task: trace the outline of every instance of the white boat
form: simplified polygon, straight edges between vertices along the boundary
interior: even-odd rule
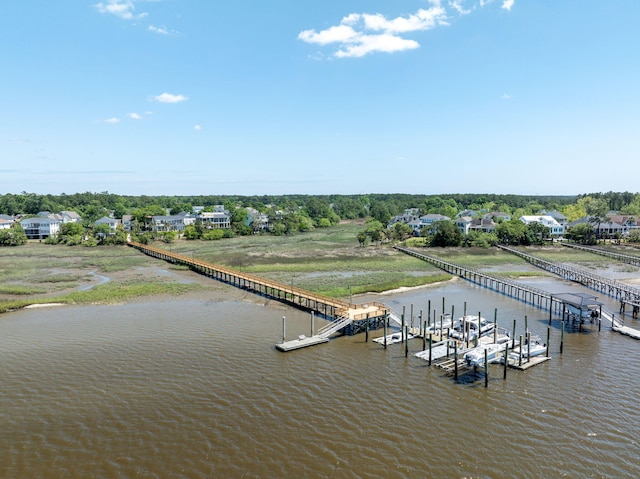
[[[441,335],[444,330],[455,327],[457,321],[453,321],[452,317],[450,313],[444,313],[438,320],[434,320],[434,323],[428,326],[425,333],[427,334]]]
[[[400,343],[405,340],[405,335],[401,332],[396,332],[386,336],[386,343],[387,345],[391,344]],[[384,336],[373,339],[374,342],[381,344],[385,344],[385,337]],[[412,334],[408,334],[407,339],[412,339],[416,336]]]
[[[546,353],[547,349],[546,344],[541,344],[539,338],[531,338],[531,339],[527,344],[526,340],[523,345],[515,347],[509,354],[509,359],[515,361],[516,363],[519,362],[522,356],[522,361],[526,362],[529,358],[541,355]],[[519,352],[522,351],[522,354]]]
[[[454,339],[472,341],[478,337],[478,328],[480,337],[487,335],[493,332],[496,323],[489,322],[484,318],[472,315],[468,315],[461,318],[450,333],[450,337]]]
[[[444,340],[439,342],[433,343],[431,349],[431,359],[436,360],[440,359],[448,355],[452,358],[456,353],[456,348],[459,356],[469,349],[463,348],[462,344],[455,341]],[[429,348],[414,354],[415,357],[428,361],[430,353]]]
[[[485,336],[480,338],[478,346],[465,353],[464,358],[467,365],[480,366],[484,366],[485,358],[485,350],[488,363],[496,362],[499,358],[499,353],[505,350],[511,341],[511,338],[506,334],[498,334],[494,342],[493,336]]]

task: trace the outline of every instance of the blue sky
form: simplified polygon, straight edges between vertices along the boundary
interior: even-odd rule
[[[640,144],[640,2],[636,0],[393,0],[220,1],[191,0],[4,0],[0,7],[0,193],[72,193],[89,191],[136,195],[215,195],[408,193],[429,194],[456,193],[572,194],[602,191],[638,191]]]

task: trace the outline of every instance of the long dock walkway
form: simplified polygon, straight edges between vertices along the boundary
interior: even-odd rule
[[[640,257],[638,256],[620,253],[599,248],[580,245],[573,244],[569,243],[561,243],[563,246],[588,252],[600,255],[607,257],[629,264],[640,267]]]
[[[567,304],[573,304],[567,294],[555,294],[511,280],[498,277],[436,258],[427,254],[403,247],[395,246],[397,250],[426,261],[451,274],[456,275],[471,282],[530,304],[549,309],[549,319],[550,323],[553,310],[562,312],[564,318]],[[606,308],[599,306],[599,316],[610,324],[613,330],[632,337],[640,340],[640,331],[625,326],[622,320]],[[511,248],[500,246],[504,249],[516,254],[527,256],[530,260],[537,260],[546,266],[553,265],[552,272],[563,271],[562,265],[546,261],[520,252]]]
[[[525,253],[514,248],[502,245],[498,245],[499,248],[512,253],[524,259],[535,266],[555,274],[565,279],[579,283],[589,288],[608,295],[623,301],[640,301],[640,290],[629,285],[582,270],[571,266],[542,259],[538,257]]]
[[[441,269],[451,274],[500,293],[513,297],[523,302],[532,304],[539,307],[551,310],[554,305],[559,306],[558,302],[551,293],[509,279],[496,276],[440,259],[405,247],[395,246],[396,249],[405,253],[428,262]]]
[[[354,322],[376,318],[387,317],[391,309],[381,303],[356,304],[312,292],[286,284],[195,259],[190,257],[151,246],[135,242],[128,242],[129,246],[133,247],[150,256],[176,264],[184,264],[194,271],[223,282],[255,293],[264,296],[269,297],[341,322],[338,329],[334,330],[338,325],[334,323],[332,327],[322,332],[326,336]]]

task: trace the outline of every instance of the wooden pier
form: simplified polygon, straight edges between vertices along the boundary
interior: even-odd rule
[[[621,300],[625,300],[640,301],[640,290],[626,284],[613,280],[573,267],[558,263],[545,260],[523,252],[517,249],[498,244],[499,248],[512,253],[524,259],[535,266],[555,274],[565,279],[579,283],[589,288],[600,292]]]
[[[560,303],[555,301],[551,293],[509,279],[496,276],[450,262],[439,259],[421,252],[416,251],[405,247],[395,246],[396,249],[410,255],[428,262],[445,271],[453,275],[458,276],[466,280],[503,294],[513,297],[521,301],[546,309],[551,309],[554,303]]]
[[[571,307],[579,309],[582,314],[583,307],[590,310],[598,309],[598,318],[604,319],[611,323],[612,329],[635,337],[633,331],[629,334],[629,328],[621,329],[624,325],[620,318],[616,318],[614,314],[603,307],[602,303],[595,301],[595,297],[591,297],[589,302],[585,303],[583,295],[571,293],[565,293],[555,294],[511,280],[498,277],[453,263],[404,247],[396,246],[397,250],[426,261],[447,272],[479,285],[541,308],[547,308],[549,312],[549,325],[552,321],[554,310],[562,320],[572,321],[578,321],[580,325],[586,321],[594,322],[596,318],[573,315],[569,311]],[[579,275],[580,270],[540,259],[505,246],[499,246],[500,248],[523,257],[534,264],[553,272],[566,272],[571,269],[571,275],[566,276],[568,280]],[[640,291],[618,282],[611,281],[602,289],[614,291],[616,286],[630,294],[636,291],[640,296]],[[584,274],[592,277],[592,281],[596,284],[596,278],[605,280],[589,273]]]
[[[202,261],[183,255],[135,242],[129,242],[128,245],[135,248],[148,255],[171,263],[184,265],[196,272],[242,289],[292,305],[304,310],[311,311],[330,320],[343,320],[344,324],[340,329],[344,330],[348,333],[366,327],[373,329],[385,318],[390,314],[390,308],[382,304],[374,302],[360,305],[297,288],[289,285]]]
[[[580,245],[573,244],[569,243],[561,243],[563,246],[585,251],[607,257],[629,264],[640,267],[640,257],[638,256],[625,254],[606,250],[599,248]]]

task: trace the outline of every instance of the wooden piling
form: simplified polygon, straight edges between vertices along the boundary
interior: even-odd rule
[[[408,340],[409,328],[410,327],[406,326],[405,335],[405,358],[409,357],[408,356]]]
[[[509,346],[507,342],[504,353],[504,364],[503,379],[506,380],[507,376],[508,363],[509,353]]]
[[[314,311],[311,311],[311,321],[310,332],[310,336],[314,336]]]
[[[550,356],[549,350],[550,344],[550,337],[551,329],[552,328],[548,327],[547,332],[547,342],[546,357],[549,358]]]
[[[387,332],[388,316],[387,316],[384,321],[383,324],[383,328],[384,328],[383,332],[384,342],[384,348],[386,351],[387,347]]]
[[[284,315],[282,318],[282,341],[283,343],[286,342],[286,318]]]
[[[410,325],[413,330],[414,324],[414,305],[413,302],[410,306]]]
[[[489,376],[488,369],[488,351],[486,348],[484,351],[484,357],[485,377],[485,387],[488,387]]]
[[[429,335],[429,366],[431,366],[432,362],[432,352],[433,340],[431,332]]]
[[[454,346],[454,378],[457,382],[458,378],[458,358],[457,347]]]
[[[561,323],[561,331],[560,350],[560,354],[564,353],[563,352],[564,334],[565,327],[565,323],[564,318]]]
[[[521,334],[519,337],[520,344],[519,349],[519,366],[523,365],[522,364],[523,354],[523,348],[524,344],[523,341],[523,337]]]
[[[423,350],[427,349],[426,348],[426,344],[427,328],[427,323],[428,322],[424,321],[424,327],[422,336],[423,338]]]
[[[512,342],[512,349],[515,349],[515,345],[516,327],[516,319],[513,320],[513,325]]]
[[[368,343],[369,335],[369,314],[368,312],[366,316],[365,333],[365,342]]]

